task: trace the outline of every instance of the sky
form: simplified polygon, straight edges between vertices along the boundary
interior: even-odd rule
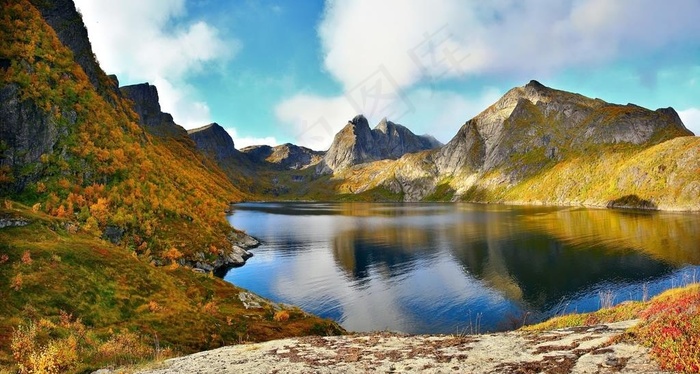
[[[74,0],[86,24],[93,49],[104,71],[118,76],[121,85],[149,82],[157,87],[163,111],[171,113],[177,123],[190,130],[216,121],[230,133],[237,149],[256,144],[276,145],[288,142],[326,151],[336,133],[356,114],[364,114],[372,126],[385,117],[420,134],[431,134],[444,143],[450,140],[464,123],[490,105],[511,88],[524,85],[533,78],[547,86],[621,104],[632,103],[652,109],[674,107],[690,130],[700,135],[700,0],[534,0],[525,2],[517,0],[470,1],[464,0],[325,0],[285,1],[277,0]]]

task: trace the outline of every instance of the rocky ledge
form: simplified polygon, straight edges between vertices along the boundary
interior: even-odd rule
[[[636,320],[615,323],[555,330],[538,333],[517,331],[487,335],[445,336],[426,335],[410,336],[388,333],[379,333],[326,337],[308,337],[278,340],[262,343],[231,346],[168,360],[151,369],[139,372],[143,374],[196,373],[241,373],[245,372],[322,373],[408,372],[433,373],[461,372],[470,373],[663,373],[650,358],[648,349],[625,341],[621,337],[627,329],[635,325]]]
[[[244,265],[247,259],[254,255],[247,250],[257,247],[261,244],[259,240],[243,232],[235,231],[230,234],[228,239],[232,244],[231,250],[228,253],[222,254],[213,262],[207,261],[205,256],[202,252],[197,255],[197,260],[186,261],[185,265],[192,267],[194,271],[204,273],[213,272],[217,274],[224,274],[230,268]]]
[[[6,216],[0,216],[0,229],[8,227],[20,227],[28,225],[30,221],[26,219],[18,217]]]

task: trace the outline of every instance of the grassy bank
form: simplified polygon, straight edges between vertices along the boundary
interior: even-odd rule
[[[623,338],[651,348],[652,355],[659,363],[663,369],[684,372],[695,373],[700,372],[700,284],[695,283],[681,288],[670,289],[647,302],[626,302],[610,308],[605,308],[593,313],[573,314],[557,317],[536,325],[524,327],[524,331],[540,331],[568,327],[583,326],[634,319],[641,319],[640,323],[629,331]]]
[[[46,215],[15,203],[9,203],[0,210],[0,217],[20,219],[30,222],[26,226],[0,228],[0,324],[0,366],[13,371],[19,368],[26,372],[81,372],[102,367],[130,364],[175,355],[191,353],[246,341],[262,341],[291,336],[315,334],[333,334],[343,332],[335,323],[308,315],[296,308],[283,307],[255,298],[262,307],[247,309],[239,296],[245,291],[211,275],[195,273],[191,269],[175,265],[156,267],[149,264],[149,259],[137,256],[136,252],[112,245],[79,230],[69,221]]]

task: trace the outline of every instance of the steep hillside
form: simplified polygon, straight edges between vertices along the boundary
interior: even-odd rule
[[[652,111],[632,104],[618,105],[546,87],[533,80],[525,86],[514,88],[486,110],[465,123],[453,139],[439,149],[406,155],[395,161],[381,161],[354,167],[334,175],[336,193],[344,194],[363,194],[369,191],[382,190],[406,201],[431,200],[456,200],[537,204],[620,206],[675,210],[700,210],[700,140],[684,127],[676,112],[671,107]]]
[[[131,250],[101,240],[86,232],[75,232],[73,223],[63,218],[52,217],[17,204],[4,204],[0,209],[0,227],[9,222],[15,222],[16,226],[0,228],[0,329],[0,372],[5,365],[22,364],[27,372],[50,373],[89,372],[101,368],[130,364],[248,341],[259,341],[300,335],[338,333],[343,332],[336,324],[307,314],[296,308],[271,303],[208,274],[195,272],[176,263],[163,267],[155,267],[137,258]]]
[[[258,340],[284,336],[339,331],[334,325],[291,309],[274,321],[273,316],[281,309],[222,281],[209,278],[204,270],[238,261],[235,244],[243,244],[243,235],[231,228],[224,214],[230,203],[246,197],[213,161],[198,152],[192,140],[160,109],[155,88],[146,84],[118,90],[118,80],[103,73],[93,56],[83,23],[72,1],[3,0],[0,20],[0,268],[0,365],[13,362],[24,366],[24,372],[74,372],[105,365],[134,362],[159,356],[164,351],[188,352],[244,340]],[[185,264],[200,267],[197,273]]]
[[[73,51],[62,44],[56,33],[44,20],[35,6],[26,1],[12,1],[3,5],[1,61],[5,61],[0,72],[0,108],[2,143],[0,189],[4,195],[31,205],[54,216],[74,219],[82,229],[97,235],[105,235],[115,242],[134,248],[140,255],[160,257],[161,252],[175,248],[187,257],[204,255],[213,261],[230,248],[228,237],[231,230],[223,215],[228,202],[240,200],[244,195],[228,181],[217,167],[203,158],[191,144],[174,141],[162,141],[147,134],[138,123],[164,122],[152,88],[146,90],[150,98],[141,100],[136,107],[145,118],[141,119],[131,108],[133,102],[123,98],[115,83],[100,70],[91,72],[96,75],[92,80],[72,57],[85,55],[84,28],[72,3],[38,2],[69,41],[69,45],[80,49]],[[132,95],[135,90],[126,88],[125,92]]]
[[[371,131],[367,120],[363,115],[359,115],[354,118],[336,135],[332,144],[317,168],[318,173],[333,173],[361,163],[385,159],[397,159],[405,154],[435,148],[442,145],[432,137],[415,135],[405,127],[384,119]]]
[[[187,131],[189,138],[194,142],[197,149],[220,168],[234,185],[251,197],[265,191],[265,183],[261,183],[258,179],[259,166],[244,153],[236,149],[233,140],[225,129],[215,122],[205,126]]]

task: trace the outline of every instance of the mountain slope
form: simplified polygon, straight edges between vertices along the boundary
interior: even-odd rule
[[[128,348],[158,347],[187,352],[244,339],[262,339],[325,331],[326,322],[299,312],[292,323],[273,322],[274,308],[249,311],[241,304],[238,288],[195,272],[182,264],[226,265],[242,235],[231,228],[224,214],[230,203],[246,197],[214,162],[197,151],[192,140],[158,108],[155,89],[147,85],[141,99],[127,88],[123,94],[116,79],[105,75],[96,63],[80,16],[71,0],[5,0],[0,15],[0,195],[3,201],[0,213],[0,365],[11,362],[33,365],[61,360],[52,372],[81,370],[76,361],[93,360],[109,366],[131,354]],[[175,131],[163,133],[148,131],[152,120]]]
[[[494,104],[464,124],[455,137],[442,147],[435,150],[406,155],[395,161],[380,161],[354,167],[336,174],[336,190],[342,194],[360,194],[377,189],[383,189],[406,201],[431,200],[456,200],[537,204],[582,204],[595,206],[622,205],[633,195],[631,206],[677,210],[700,210],[698,161],[700,157],[700,140],[684,127],[676,112],[671,107],[652,111],[632,104],[618,105],[546,87],[534,80],[525,86],[512,89]]]
[[[542,161],[549,159],[559,160],[563,157],[562,153],[583,152],[600,145],[624,144],[649,146],[679,136],[693,135],[683,125],[677,114],[672,108],[660,109],[653,111],[631,104],[625,106],[607,103],[599,99],[592,99],[579,95],[546,87],[535,80],[522,87],[513,88],[495,103],[464,125],[457,135],[443,148],[434,161],[443,173],[461,171],[464,162],[478,165],[480,170],[487,171],[502,166],[518,155],[530,154]],[[476,149],[483,149],[483,154],[479,153],[461,161],[453,159],[457,155],[471,154]]]
[[[140,119],[131,108],[132,102],[124,99],[112,80],[99,69],[95,80],[96,88],[80,66],[73,61],[73,56],[86,54],[84,50],[72,51],[62,45],[53,29],[45,23],[40,12],[27,1],[11,1],[4,9],[1,59],[10,63],[3,69],[0,86],[3,145],[0,166],[2,170],[2,191],[25,203],[36,204],[42,210],[58,217],[74,217],[83,229],[94,233],[119,232],[114,241],[137,248],[139,253],[158,256],[163,251],[175,247],[187,257],[202,253],[213,260],[216,255],[207,249],[211,246],[228,251],[228,236],[231,230],[222,213],[230,201],[240,200],[244,195],[226,179],[216,165],[207,162],[191,145],[152,138],[138,125]],[[68,18],[53,21],[60,26],[73,25],[76,30],[84,29],[73,4],[60,2],[73,10],[69,12],[62,8],[51,16]],[[170,235],[169,230],[186,225],[197,235]],[[76,40],[83,34],[65,29],[63,33]],[[50,2],[42,2],[42,6],[53,9]],[[72,42],[84,49],[85,43]]]
[[[367,162],[385,159],[397,159],[405,154],[435,148],[442,145],[432,137],[415,135],[405,127],[384,119],[371,131],[367,120],[363,115],[359,115],[354,118],[336,135],[332,144],[317,168],[318,173],[330,173],[342,170],[355,165]]]

